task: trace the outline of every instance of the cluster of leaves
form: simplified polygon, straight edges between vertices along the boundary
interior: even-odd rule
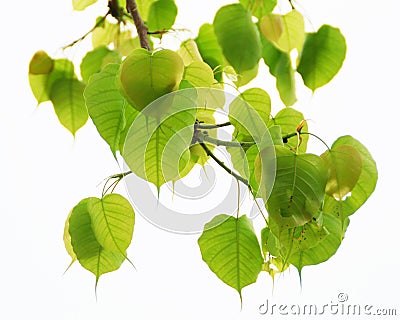
[[[116,158],[119,152],[129,166],[132,172],[113,176],[117,183],[127,174],[133,173],[160,188],[164,183],[182,178],[197,164],[204,165],[211,157],[228,172],[247,185],[254,198],[263,198],[268,216],[261,234],[257,236],[248,216],[218,215],[204,226],[204,231],[198,241],[203,259],[221,280],[241,293],[244,287],[256,281],[260,272],[267,272],[273,277],[293,264],[300,272],[304,266],[321,263],[335,254],[343,239],[351,215],[358,210],[373,192],[377,181],[376,165],[368,150],[358,141],[350,136],[339,137],[323,155],[307,154],[309,133],[306,121],[300,112],[291,107],[296,102],[295,73],[299,73],[307,87],[313,91],[326,84],[337,74],[345,58],[346,42],[339,29],[324,24],[317,32],[306,32],[303,14],[294,9],[285,14],[274,13],[278,0],[244,0],[219,8],[213,22],[202,25],[196,38],[184,40],[178,50],[142,48],[125,5],[133,1],[110,1],[108,13],[97,21],[91,33],[93,49],[81,60],[79,77],[75,72],[73,63],[67,59],[54,59],[41,50],[34,55],[29,65],[29,78],[32,91],[38,102],[51,101],[61,124],[74,135],[90,118]],[[96,282],[102,274],[116,270],[127,257],[126,251],[131,241],[134,223],[134,212],[129,202],[120,195],[104,192],[101,199],[93,198],[84,199],[72,209],[66,223],[64,239],[68,254],[96,276]],[[148,43],[172,30],[178,10],[173,0],[137,0],[135,4],[148,30]],[[275,115],[271,116],[271,99],[263,88],[251,88],[241,92],[240,88],[256,77],[261,59],[268,67],[282,101],[287,106]],[[226,104],[222,88],[230,80],[240,94],[229,105],[229,122],[222,125],[215,124],[214,112]],[[232,156],[233,168],[228,168],[214,156],[212,149],[224,145]],[[215,131],[224,125],[233,125],[232,141],[217,140]],[[75,10],[83,10],[97,0],[72,0]],[[170,93],[175,93],[174,102],[163,101],[151,109],[146,106]],[[274,164],[271,178],[271,158]]]

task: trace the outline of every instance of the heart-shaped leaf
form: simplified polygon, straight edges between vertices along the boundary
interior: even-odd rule
[[[263,260],[260,247],[256,236],[254,232],[251,220],[244,216],[237,218],[226,215],[219,215],[205,225],[204,230],[198,241],[202,257],[212,271],[224,282],[228,285],[237,290],[241,298],[241,292],[244,287],[255,282],[262,268]]]
[[[177,89],[182,79],[184,69],[184,65],[180,56],[176,53],[167,49],[158,51],[151,53],[144,49],[140,48],[133,51],[126,59],[121,66],[119,78],[122,89],[127,99],[137,110],[141,111],[153,101],[160,97]]]

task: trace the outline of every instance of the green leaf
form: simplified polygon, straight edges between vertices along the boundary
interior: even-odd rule
[[[194,61],[188,65],[185,69],[184,74],[182,78],[190,82],[193,86],[198,87],[211,87],[214,83],[214,75],[212,70],[209,65],[204,62],[200,61]]]
[[[73,9],[77,11],[82,11],[88,7],[89,6],[97,2],[99,0],[72,0]]]
[[[89,212],[88,205],[91,201],[98,200],[95,198],[86,198],[73,208],[69,221],[69,232],[73,249],[79,262],[84,268],[93,273],[96,277],[96,285],[101,275],[105,273],[117,270],[126,258],[126,254],[122,254],[118,252],[104,249],[99,243],[92,228],[92,224],[91,217]]]
[[[244,8],[241,4],[232,4],[220,8],[216,14],[213,22],[215,34],[222,49],[223,53],[227,60],[239,74],[247,70],[253,69],[257,65],[259,60],[261,57],[261,45],[259,33],[254,23],[253,24],[251,13]]]
[[[251,81],[258,75],[259,65],[257,64],[253,69],[242,71],[240,74],[238,73],[235,74],[235,78],[233,81],[236,86],[238,88],[247,84]],[[226,69],[225,67],[224,72]]]
[[[29,74],[36,75],[44,74],[48,74],[53,70],[54,66],[54,60],[44,51],[40,50],[35,53],[30,62],[29,67]]]
[[[181,56],[185,66],[189,65],[193,62],[201,61],[202,62],[203,60],[196,43],[194,39],[189,39],[183,42],[182,42],[180,47],[177,53]]]
[[[158,0],[136,0],[138,10],[141,16],[144,21],[147,21],[150,9],[153,3],[157,1]]]
[[[196,111],[195,106],[196,90],[187,89],[166,96],[156,101],[150,108],[154,107],[158,108],[158,104],[169,103],[169,111],[159,119],[147,117],[142,113],[137,116],[128,133],[124,147],[123,156],[130,169],[138,176],[146,180],[155,184],[158,189],[166,182],[176,180],[180,175],[189,160],[190,156],[189,148],[191,144],[193,135]]]
[[[297,100],[296,95],[296,88],[295,81],[294,72],[289,54],[278,49],[269,41],[262,36],[262,57],[265,63],[269,68],[270,73],[276,78],[276,86],[278,90],[280,97],[282,101],[286,106],[290,106],[294,104]]]
[[[74,65],[70,60],[64,59],[58,59],[54,60],[54,64],[52,69],[50,73],[42,74],[29,74],[29,79],[31,90],[39,104],[50,100],[50,94],[53,84],[59,79],[70,79],[75,78],[74,69]]]
[[[293,10],[285,15],[281,15],[269,14],[263,17],[260,22],[260,29],[265,37],[276,45],[278,49],[288,53],[295,48],[300,51],[304,43],[305,35],[304,18],[297,10]]]
[[[343,136],[336,140],[332,146],[332,150],[343,145],[354,147],[359,153],[362,159],[362,167],[360,175],[355,185],[352,189],[350,193],[345,200],[339,201],[332,197],[328,196],[325,198],[323,210],[324,212],[332,214],[336,216],[344,218],[349,216],[358,210],[366,201],[374,191],[377,183],[378,175],[376,164],[366,147],[362,145],[359,141],[350,136]]]
[[[114,40],[114,44],[115,50],[117,50],[121,57],[125,57],[129,55],[132,51],[141,47],[139,38],[136,36],[137,37],[132,37],[132,32],[130,31],[123,31],[125,32],[120,32],[116,38]],[[149,39],[150,45],[150,47],[152,47],[152,43]]]
[[[271,119],[269,126],[276,125],[281,126],[282,136],[293,133],[297,131],[297,127],[302,123],[304,124],[302,128],[302,132],[307,132],[308,128],[307,121],[306,123],[302,113],[292,108],[284,108],[277,113],[276,116]],[[301,135],[300,139],[296,136],[287,139],[287,143],[285,145],[292,150],[296,150],[300,153],[306,153],[309,136],[307,135]]]
[[[320,210],[324,197],[325,188],[328,176],[327,168],[321,158],[312,154],[302,154],[298,155],[284,147],[279,146],[275,146],[276,158],[276,170],[275,183],[273,186],[271,194],[267,201],[266,207],[271,219],[282,225],[289,227],[293,227],[302,225],[310,221],[315,214]],[[261,177],[268,179],[268,169],[261,173]],[[265,156],[261,154],[262,161]]]
[[[131,109],[135,116],[139,113],[131,107],[121,95],[115,81],[119,71],[119,65],[115,64],[109,64],[99,73],[92,76],[84,92],[85,101],[89,114],[102,138],[108,143],[115,157],[117,151],[121,143],[121,133],[125,127],[126,123],[125,118],[125,109]]]
[[[233,135],[241,134],[247,136],[252,137],[253,140],[262,138],[266,134],[271,108],[271,101],[268,93],[261,89],[257,88],[252,88],[245,91],[229,105],[229,120],[235,128],[235,132]]]
[[[87,204],[89,213],[91,220],[92,228],[97,240],[102,247],[107,250],[119,252],[124,255],[131,242],[134,228],[135,218],[135,214],[130,202],[120,195],[116,194],[109,194],[100,199],[92,198]]]
[[[295,266],[300,271],[304,266],[311,265],[315,265],[326,261],[334,255],[342,242],[344,231],[342,233],[342,224],[340,219],[328,214],[323,214],[323,226],[328,232],[327,236],[315,246],[306,250],[299,251],[291,255],[289,262]],[[345,222],[345,230],[349,222],[348,217]]]
[[[313,91],[331,81],[341,68],[346,55],[346,42],[344,37],[341,33],[339,29],[324,24],[318,31],[317,33],[311,33],[307,35],[301,55],[297,70],[301,75],[304,81],[305,85]]]
[[[123,129],[121,130],[120,135],[120,142],[119,146],[120,154],[123,154],[124,146],[127,135],[132,124],[136,118],[138,114],[138,111],[130,106],[131,105],[127,105],[130,107],[125,107],[124,110],[124,116],[125,124]]]
[[[145,49],[140,48],[133,51],[124,61],[121,66],[119,78],[122,91],[129,103],[139,111],[141,111],[153,101],[162,96],[178,89],[180,83],[182,79],[184,71],[184,65],[182,59],[176,52],[166,49],[151,53]],[[165,110],[157,110],[152,116],[159,117]]]
[[[81,65],[80,64],[81,74],[83,82],[87,83],[92,75],[101,71],[106,65],[110,63],[114,63],[118,64],[122,61],[117,51],[113,51],[104,46],[101,46],[87,53],[83,59]]]
[[[357,182],[361,173],[362,167],[362,159],[360,154],[357,149],[349,145],[340,145],[327,151],[321,156],[327,165],[329,170],[329,178],[327,183],[325,193],[340,201],[353,189]]]
[[[248,10],[252,12],[253,16],[257,17],[258,19],[262,18],[265,14],[271,13],[277,4],[277,0],[239,0],[240,3]]]
[[[75,137],[75,133],[87,122],[88,115],[83,94],[85,88],[84,84],[76,79],[58,79],[53,85],[51,90],[50,97],[54,107],[54,109],[61,124],[71,132]]]
[[[104,25],[100,27],[97,27],[92,33],[92,44],[93,48],[96,48],[100,46],[107,46],[111,43],[115,41],[117,39],[120,32],[120,28],[119,25],[105,20]]]
[[[168,30],[172,27],[175,21],[177,15],[178,9],[173,0],[159,0],[154,2],[150,6],[147,21],[147,26],[150,32]]]
[[[212,271],[225,283],[238,291],[240,298],[242,289],[246,286],[255,282],[262,268],[263,259],[258,241],[253,229],[252,222],[246,216],[242,216],[238,219],[227,215],[219,215],[206,224],[203,232],[198,241],[202,257]]]
[[[201,26],[197,37],[195,40],[198,47],[200,53],[203,59],[213,70],[217,70],[214,76],[218,81],[222,82],[222,68],[224,64],[224,59],[221,47],[219,46],[217,38],[214,32],[214,25],[205,23]]]

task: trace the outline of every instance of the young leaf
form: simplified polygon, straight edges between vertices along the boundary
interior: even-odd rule
[[[29,74],[35,75],[44,74],[48,74],[53,70],[54,66],[54,60],[50,57],[48,55],[45,51],[40,50],[35,53],[30,62],[29,67]]]
[[[71,132],[75,137],[75,133],[87,122],[88,115],[83,95],[84,89],[85,88],[84,84],[76,79],[58,79],[52,86],[50,97],[54,107],[54,109],[61,124]]]
[[[71,243],[75,254],[79,262],[84,268],[93,273],[96,277],[96,285],[101,275],[105,273],[117,270],[126,258],[126,253],[122,254],[118,252],[104,249],[99,243],[92,228],[92,222],[88,208],[88,204],[97,198],[86,198],[73,208],[69,221],[69,233],[71,237]]]
[[[100,27],[97,27],[92,33],[92,44],[93,48],[96,48],[100,46],[107,46],[115,40],[120,32],[120,28],[118,24],[110,22],[106,20],[105,19],[104,25]]]
[[[253,69],[257,65],[259,60],[261,57],[261,45],[259,33],[255,25],[252,20],[251,13],[244,8],[241,4],[231,4],[220,8],[215,17],[213,22],[215,34],[222,49],[224,55],[228,61],[239,74],[247,70]]]
[[[341,201],[354,187],[358,180],[362,170],[362,159],[360,154],[357,149],[349,145],[340,145],[327,151],[321,156],[327,165],[329,170],[329,178],[327,183],[325,193]]]
[[[198,241],[202,257],[212,271],[225,283],[238,291],[240,298],[242,289],[246,286],[255,282],[262,268],[263,259],[258,241],[253,229],[251,220],[244,216],[237,218],[223,214],[216,217],[206,224],[203,232]]]
[[[321,158],[312,154],[302,154],[298,155],[284,147],[279,146],[275,146],[276,160],[276,170],[275,183],[273,186],[272,191],[267,201],[266,207],[271,219],[274,219],[276,222],[289,227],[301,226],[311,220],[314,215],[319,211],[323,201],[328,174],[327,168]],[[268,181],[269,175],[268,164],[267,170],[263,170],[258,176]],[[264,161],[265,156],[261,153],[261,159]]]
[[[266,15],[267,14],[271,13],[275,7],[277,3],[277,0],[239,0],[239,1],[246,9],[251,11],[253,15],[259,19]]]
[[[87,203],[87,206],[91,220],[92,228],[98,242],[104,249],[118,252],[124,255],[131,242],[134,228],[135,218],[135,214],[130,202],[120,195],[116,194],[108,194],[101,199],[93,198]]]
[[[297,11],[293,10],[285,15],[280,15],[270,14],[263,17],[260,22],[260,29],[265,37],[272,42],[281,50],[289,53],[293,49],[298,49],[300,53],[305,37],[304,17]]]
[[[269,68],[270,73],[276,78],[276,86],[278,90],[280,97],[282,101],[286,106],[290,106],[294,104],[297,100],[296,95],[296,90],[294,72],[289,54],[278,49],[269,41],[262,36],[262,57],[265,63]]]
[[[89,6],[97,2],[99,0],[72,0],[73,8],[74,10],[78,11],[82,11],[88,7]]]
[[[201,61],[202,62],[203,60],[196,43],[194,39],[189,39],[183,42],[182,42],[180,47],[177,53],[181,56],[184,63],[185,67],[189,65],[193,62]]]
[[[169,30],[173,25],[175,21],[177,14],[178,9],[175,4],[174,0],[159,0],[151,3],[147,20],[147,26],[150,32]]]
[[[69,221],[72,214],[72,210],[71,210],[66,220],[64,228],[63,240],[65,248],[67,252],[70,256],[72,259],[70,266],[77,260],[77,258],[72,246],[71,239],[71,237],[69,233]]]
[[[32,92],[39,104],[46,101],[50,101],[50,94],[53,84],[59,79],[70,79],[75,78],[74,69],[74,65],[70,60],[64,59],[58,59],[54,61],[53,67],[49,73],[37,74],[29,73],[29,80]]]
[[[297,70],[301,75],[304,81],[305,85],[313,91],[329,82],[339,71],[342,65],[346,55],[346,42],[344,37],[341,33],[339,29],[324,24],[317,32],[308,34],[301,53],[300,60]]]
[[[83,82],[87,83],[92,75],[101,71],[103,67],[110,63],[114,63],[118,64],[122,61],[118,53],[118,52],[111,50],[104,46],[101,46],[87,53],[83,59],[81,65],[80,64],[81,74]]]
[[[271,119],[269,126],[276,125],[281,127],[282,136],[295,132],[300,123],[304,121],[304,117],[302,113],[292,108],[284,108],[277,113],[276,116]],[[285,145],[292,150],[296,150],[301,153],[305,153],[307,149],[307,145],[309,137],[308,135],[301,135],[301,142],[297,136],[292,137],[288,139]],[[308,126],[305,121],[302,131],[307,133]]]
[[[344,145],[353,147],[361,154],[362,164],[361,172],[357,181],[350,194],[343,201],[337,201],[334,197],[327,196],[324,202],[323,211],[343,218],[349,216],[358,210],[365,202],[373,192],[375,189],[378,177],[377,167],[375,162],[371,155],[364,145],[363,145],[357,140],[350,136],[343,136],[336,140],[332,146],[332,150],[340,146]]]
[[[214,76],[218,81],[222,81],[222,68],[224,64],[224,59],[221,47],[219,46],[217,38],[214,32],[214,28],[212,24],[203,24],[200,28],[197,38],[195,40],[198,47],[200,53],[203,59],[213,70],[218,69]]]
[[[177,53],[167,49],[162,50],[151,53],[145,49],[140,48],[133,51],[124,61],[121,66],[119,77],[122,90],[127,100],[139,111],[141,111],[152,102],[158,98],[177,89],[183,76],[184,66],[182,59]],[[159,117],[162,112],[158,110],[153,116]]]
[[[144,21],[147,21],[151,5],[158,0],[136,0],[138,10],[141,16]]]
[[[133,109],[121,95],[115,81],[119,71],[119,65],[115,64],[109,64],[99,73],[92,76],[84,92],[85,101],[89,114],[102,138],[108,143],[115,157],[117,149],[119,150],[121,142],[121,133],[126,126],[125,109],[131,109],[135,118],[138,113],[135,109]]]
[[[184,74],[182,78],[190,82],[193,86],[198,87],[211,87],[214,83],[214,75],[212,70],[209,65],[204,62],[200,61],[194,61],[188,65],[185,69]]]
[[[229,105],[229,120],[235,128],[234,136],[240,134],[251,137],[252,139],[261,138],[267,133],[267,126],[271,109],[271,101],[269,95],[264,90],[257,88],[253,88],[245,91]]]

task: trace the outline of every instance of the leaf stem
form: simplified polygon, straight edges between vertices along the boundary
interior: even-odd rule
[[[327,149],[328,150],[330,151],[331,149],[330,148],[325,141],[318,136],[312,133],[308,132],[303,132],[300,134],[304,134],[312,136],[316,138],[324,144]]]
[[[143,20],[138,10],[137,5],[135,0],[126,0],[126,8],[132,17],[133,20],[137,31],[141,47],[148,50],[149,51],[151,51],[151,47],[148,38],[148,29]]]
[[[229,121],[224,123],[218,124],[201,124],[203,123],[196,124],[197,129],[216,129],[231,125],[231,121],[230,123]]]

